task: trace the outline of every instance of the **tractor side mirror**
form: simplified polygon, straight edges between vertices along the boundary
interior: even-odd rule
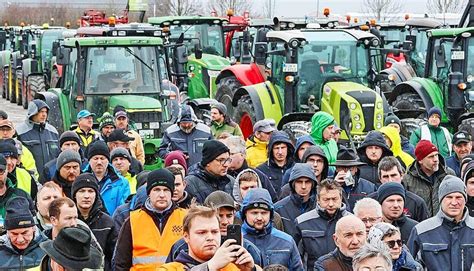
[[[195,44],[194,46],[194,50],[195,58],[198,59],[202,59],[202,56],[203,52],[201,46],[199,44]]]
[[[259,65],[265,65],[266,63],[266,55],[268,48],[268,44],[265,42],[257,42],[255,45],[255,52],[254,54],[255,58],[255,62]]]
[[[439,68],[445,68],[446,66],[446,56],[445,49],[443,44],[439,44],[441,45],[435,46],[435,55],[436,67]]]
[[[410,34],[406,36],[405,40],[408,41],[410,41],[414,46],[416,43],[416,35]]]
[[[67,65],[69,64],[71,49],[62,47],[63,48],[58,48],[56,56],[56,61],[58,65]]]
[[[180,64],[186,64],[188,61],[188,56],[186,48],[184,45],[180,45],[175,48],[175,61]]]
[[[59,41],[54,41],[52,44],[52,55],[55,56],[57,55],[57,52],[60,45]]]
[[[402,45],[403,50],[410,51],[412,51],[414,47],[413,44],[413,42],[411,41],[404,41]]]

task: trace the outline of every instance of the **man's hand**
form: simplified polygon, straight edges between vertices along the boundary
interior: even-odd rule
[[[252,257],[248,251],[243,247],[239,247],[241,248],[235,253],[239,253],[236,255],[239,255],[235,262],[234,262],[240,270],[245,270],[252,271],[255,266],[254,261]]]
[[[228,264],[236,261],[241,253],[237,253],[242,247],[238,245],[232,245],[237,241],[230,239],[224,242],[217,250],[212,258],[208,262],[208,267],[209,271],[216,271],[224,267]],[[252,262],[253,264],[253,259]]]
[[[345,183],[345,179],[344,179],[346,175],[346,173],[345,172],[341,170],[342,171],[337,172],[337,173],[334,179],[335,181],[342,185]]]

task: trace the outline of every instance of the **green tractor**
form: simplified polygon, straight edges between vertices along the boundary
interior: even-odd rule
[[[222,69],[230,65],[230,61],[225,56],[224,32],[222,26],[227,23],[226,19],[215,17],[187,16],[181,16],[177,17],[152,17],[148,19],[149,23],[169,30],[168,44],[171,44],[184,42],[187,48],[188,57],[183,70],[174,71],[175,82],[179,86],[182,101],[189,99],[193,100],[200,98],[214,98],[216,94],[216,80],[217,76]]]
[[[66,28],[60,27],[55,27],[43,26],[43,29],[36,29],[32,32],[33,40],[28,45],[28,57],[22,61],[22,68],[20,88],[21,90],[21,99],[20,99],[22,106],[26,109],[29,103],[38,92],[45,91],[49,88],[49,83],[51,79],[51,70],[53,43],[63,37],[63,32],[68,30]]]
[[[424,117],[426,110],[434,106],[441,108],[444,113],[441,121],[443,125],[456,130],[458,125],[464,122],[470,122],[474,125],[474,88],[472,84],[474,78],[474,26],[465,28],[435,29],[427,31],[428,45],[425,68],[423,77],[415,77],[399,84],[393,89],[393,94],[389,99],[389,103],[398,110],[397,115],[415,128],[419,120]]]
[[[11,46],[10,37],[11,27],[6,27],[0,30],[0,69],[1,67],[0,76],[0,86],[1,84],[0,90],[2,93],[2,98],[6,98],[7,88],[8,90],[9,77],[10,65],[11,49],[10,51]]]
[[[270,50],[266,50],[269,58],[261,57],[256,57],[257,64],[262,61],[268,61],[270,69],[270,74],[266,81],[258,84],[244,86],[236,90],[231,100],[233,107],[233,117],[240,125],[245,136],[249,136],[252,132],[252,128],[255,121],[266,118],[271,118],[278,122],[278,128],[297,134],[309,133],[310,125],[309,120],[315,112],[320,110],[330,113],[343,130],[341,141],[347,144],[357,144],[361,142],[368,131],[381,128],[383,124],[384,111],[388,107],[382,96],[371,88],[377,79],[377,72],[381,64],[380,55],[373,55],[371,47],[378,46],[380,41],[373,35],[364,31],[337,29],[324,29],[312,30],[308,29],[299,31],[271,31],[266,34],[269,43],[260,44],[256,43],[255,47],[270,45]]]
[[[116,105],[120,105],[125,108],[143,140],[145,151],[145,168],[150,169],[161,167],[161,161],[155,157],[155,152],[161,141],[161,136],[163,132],[171,123],[172,108],[176,107],[175,100],[170,100],[178,93],[175,87],[168,83],[168,60],[162,38],[158,37],[144,37],[128,36],[124,30],[124,35],[109,37],[88,37],[66,38],[58,49],[56,55],[56,64],[62,68],[62,75],[59,81],[59,87],[50,89],[46,92],[37,92],[36,97],[43,99],[50,107],[50,123],[57,128],[59,132],[71,129],[75,126],[76,115],[81,109],[86,109],[100,116],[105,112],[112,112]]]

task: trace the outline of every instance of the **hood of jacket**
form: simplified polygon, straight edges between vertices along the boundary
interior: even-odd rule
[[[317,183],[316,177],[312,168],[309,164],[301,163],[295,163],[295,164],[291,169],[289,180],[289,185],[291,189],[291,194],[296,194],[296,192],[294,186],[294,181],[298,179],[303,177],[308,178],[312,181],[312,189],[311,193],[315,195]]]
[[[49,106],[42,100],[36,99],[32,101],[31,101],[28,106],[27,119],[27,121],[31,120],[32,117],[38,113],[41,109],[45,108],[49,111],[50,110]]]
[[[256,189],[251,189],[243,200],[241,208],[242,218],[242,220],[245,220],[245,211],[250,208],[251,208],[253,204],[259,203],[263,203],[269,206],[271,211],[271,218],[273,218],[274,208],[274,206],[269,193],[266,189],[260,188],[254,188]]]
[[[388,156],[392,156],[394,154],[393,153],[389,148],[382,133],[378,131],[372,131],[367,134],[367,135],[364,140],[361,144],[357,151],[358,154],[361,159],[364,158],[364,160],[368,160],[366,153],[366,148],[369,146],[377,146],[381,148],[382,148],[383,152],[382,153],[382,157]],[[398,143],[401,150],[401,144],[399,138]]]
[[[316,155],[322,157],[324,161],[324,165],[323,170],[321,174],[321,180],[323,180],[327,178],[329,169],[329,162],[322,148],[316,145],[315,145],[307,148],[303,155],[302,160],[303,163],[306,163],[308,158],[313,155]]]
[[[291,164],[293,161],[295,149],[289,137],[285,132],[280,131],[276,131],[272,133],[272,134],[268,144],[267,151],[268,159],[270,163],[274,163],[273,148],[277,143],[284,143],[286,144],[288,148],[286,165]]]
[[[310,135],[305,135],[298,137],[296,141],[295,147],[294,158],[295,162],[300,162],[300,160],[298,156],[298,151],[301,146],[305,143],[308,143],[314,146],[315,145],[314,141],[311,137]]]
[[[175,261],[176,262],[178,262],[184,265],[189,268],[202,264],[193,258],[187,253],[183,250],[180,250],[178,255],[176,256]]]
[[[462,177],[463,180],[466,185],[467,181],[469,178],[474,176],[474,161],[470,161],[465,168],[464,173]]]
[[[415,160],[411,155],[403,151],[400,134],[396,128],[387,126],[385,126],[380,129],[380,132],[384,134],[385,136],[389,138],[392,143],[392,145],[390,148],[393,153],[393,156],[398,157],[400,157],[407,167],[412,164]]]
[[[310,134],[316,144],[323,144],[326,142],[323,138],[323,133],[324,129],[330,125],[335,123],[334,117],[329,114],[321,111],[314,114],[311,120],[311,132]]]
[[[245,168],[247,169],[243,169],[240,173],[239,172],[235,178],[234,186],[233,188],[232,195],[234,199],[237,203],[242,204],[243,200],[243,199],[240,192],[240,182],[239,180],[242,174],[246,172],[250,172],[254,173],[257,177],[257,186],[258,188],[262,188],[261,180],[260,179],[258,175],[254,170],[250,168]]]
[[[194,112],[194,111],[191,106],[187,105],[184,105],[180,107],[176,123],[179,123],[184,120],[185,121],[192,121],[196,123],[198,122],[198,119]]]

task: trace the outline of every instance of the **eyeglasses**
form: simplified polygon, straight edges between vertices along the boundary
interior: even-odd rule
[[[361,219],[364,224],[371,223],[369,224],[374,224],[378,222],[380,222],[378,221],[382,218],[380,217],[367,217],[369,218],[365,218]]]
[[[233,162],[232,161],[232,159],[230,158],[222,158],[218,159],[214,159],[222,165],[226,165],[225,164]]]
[[[400,247],[404,244],[403,243],[401,239],[397,239],[399,240],[394,240],[386,241],[387,246],[391,249],[392,249],[396,246],[394,245],[397,244],[399,248]]]

